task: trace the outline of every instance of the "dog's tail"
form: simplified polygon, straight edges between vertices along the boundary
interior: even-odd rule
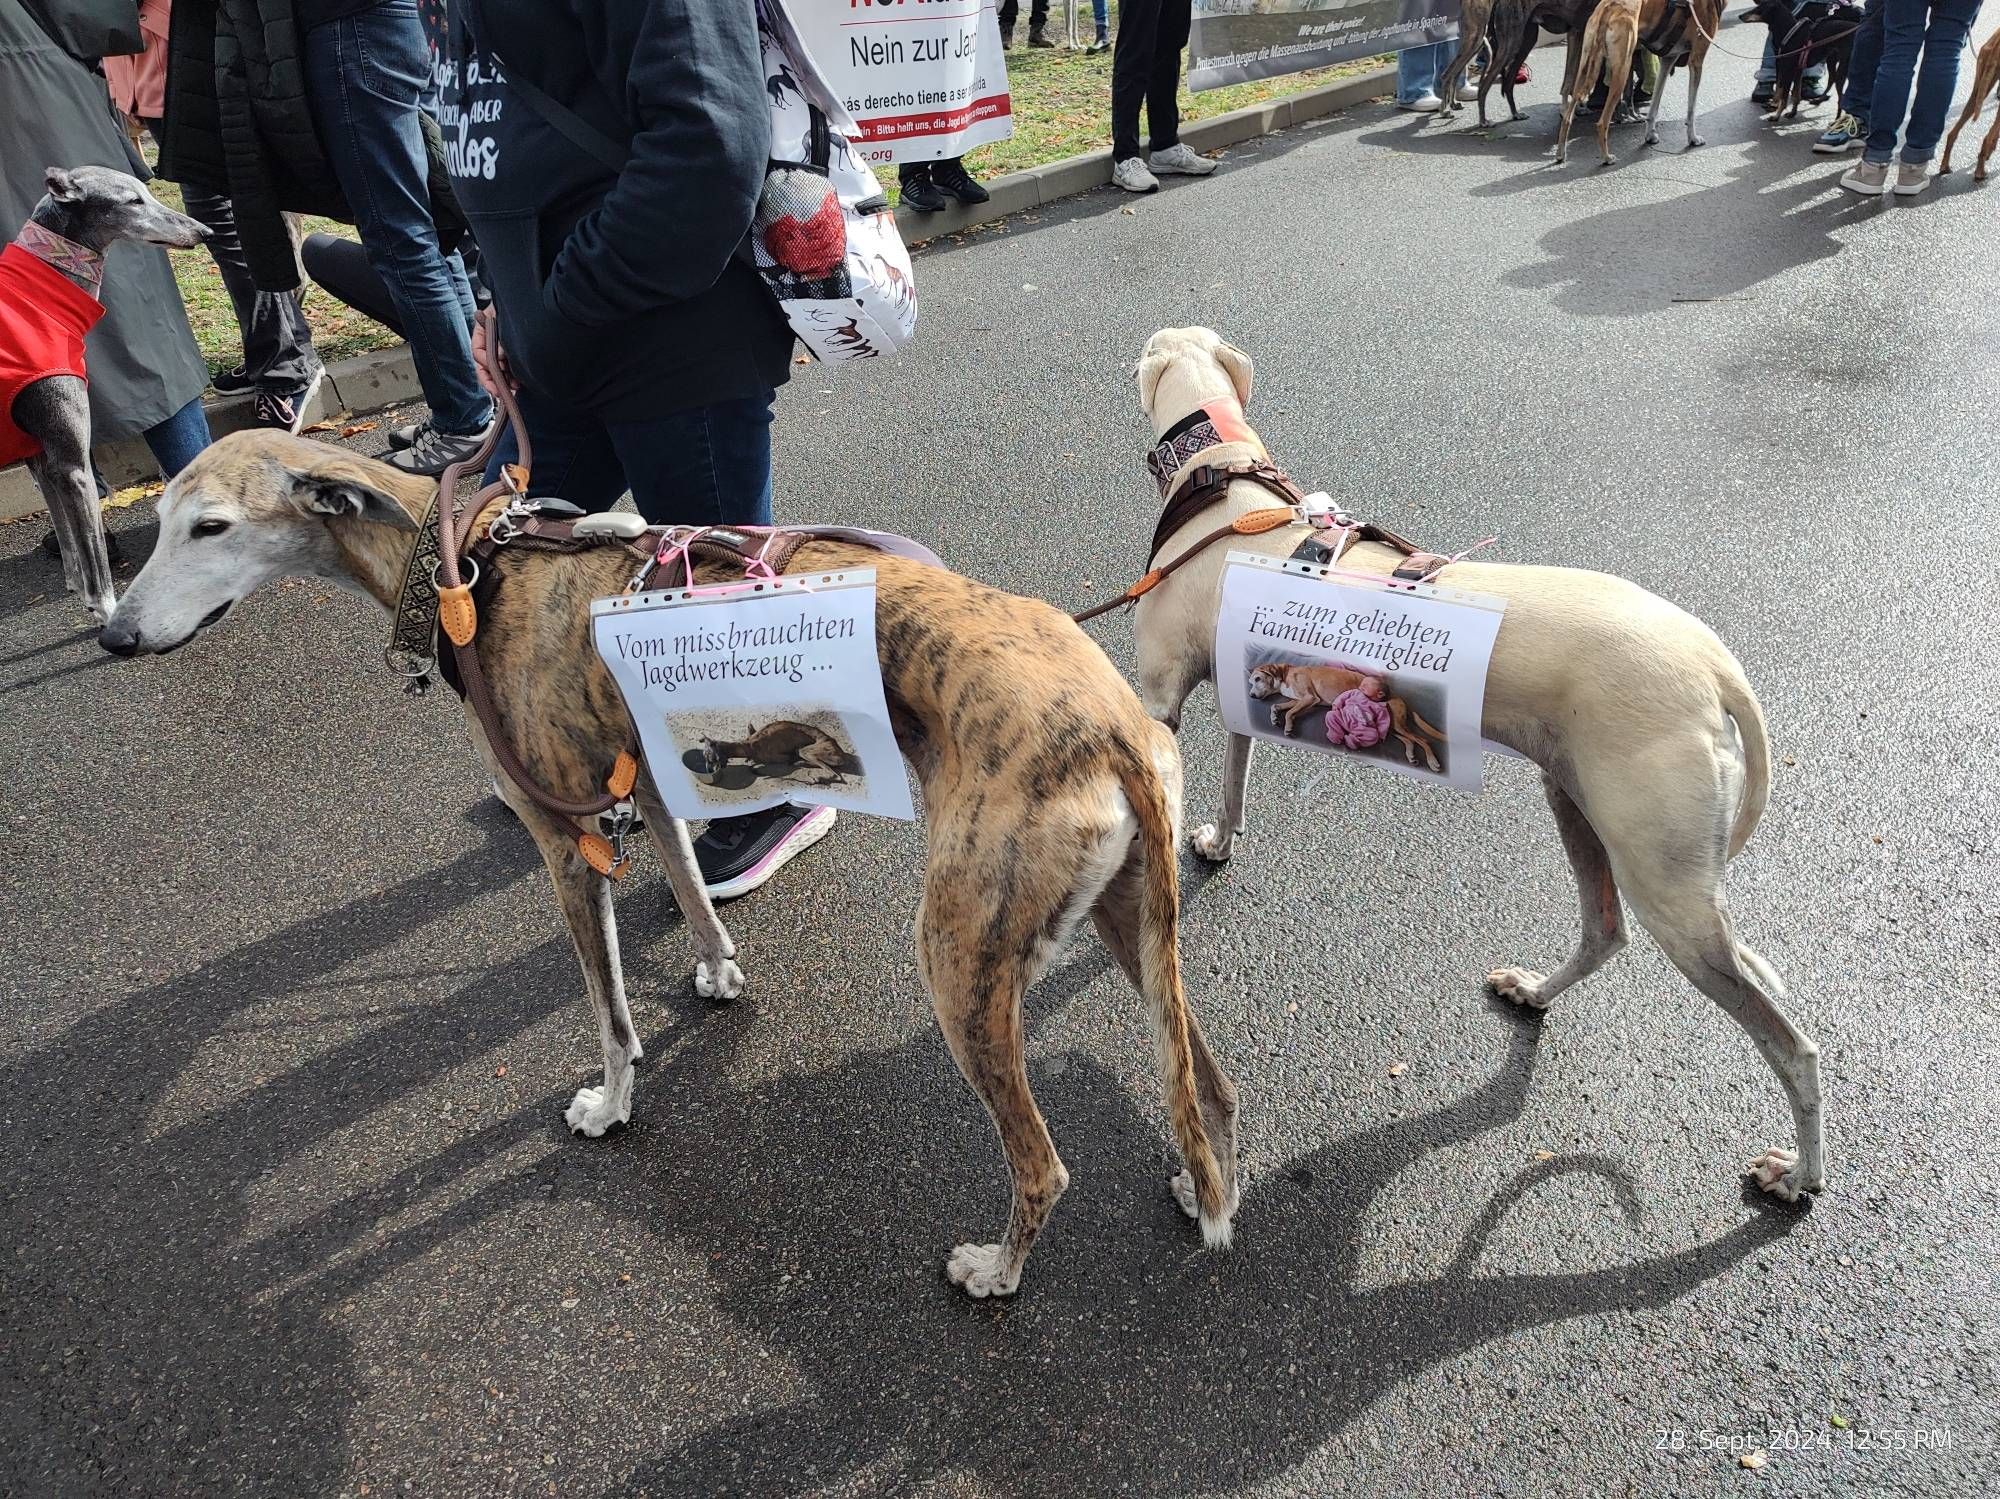
[[[1735,724],[1742,745],[1746,772],[1745,789],[1729,839],[1728,856],[1732,859],[1747,842],[1767,807],[1770,788],[1769,745],[1762,708],[1739,664],[1725,649],[1717,674],[1717,685],[1722,707]]]
[[[1134,746],[1120,774],[1121,787],[1138,823],[1143,869],[1138,950],[1142,989],[1151,1008],[1157,1056],[1173,1133],[1192,1180],[1204,1242],[1210,1248],[1227,1248],[1232,1237],[1228,1192],[1207,1134],[1197,1095],[1189,1030],[1190,1021],[1178,958],[1178,875],[1173,814],[1159,773],[1143,744]]]
[[[1409,710],[1410,717],[1424,734],[1431,738],[1440,742],[1447,741],[1444,733],[1424,719],[1420,713],[1412,706]]]

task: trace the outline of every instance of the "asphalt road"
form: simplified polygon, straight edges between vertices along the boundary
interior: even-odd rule
[[[1780,760],[1770,814],[1731,874],[1740,931],[1780,968],[1825,1057],[1832,1184],[1807,1211],[1753,1200],[1741,1164],[1790,1129],[1780,1093],[1745,1039],[1644,940],[1536,1023],[1481,996],[1495,963],[1553,964],[1575,938],[1572,887],[1530,769],[1496,760],[1476,800],[1280,753],[1259,762],[1249,842],[1224,874],[1187,873],[1184,956],[1195,1002],[1245,1093],[1247,1189],[1234,1253],[1204,1255],[1163,1189],[1169,1159],[1140,1004],[1087,940],[1031,996],[1032,1077],[1074,1180],[1011,1303],[967,1304],[940,1274],[954,1242],[994,1237],[1006,1209],[999,1151],[932,1026],[909,946],[922,843],[915,827],[854,819],[773,887],[726,910],[753,987],[728,1009],[692,996],[685,940],[653,864],[622,895],[627,966],[647,1053],[632,1128],[599,1142],[569,1139],[560,1112],[597,1057],[572,957],[529,841],[490,800],[449,700],[408,701],[383,673],[371,608],[312,582],[281,586],[175,657],[125,664],[99,653],[26,525],[0,529],[0,741],[7,904],[0,1095],[0,1491],[24,1495],[422,1494],[1432,1495],[1993,1494],[2000,1404],[1996,733],[1996,187],[1871,206],[1841,195],[1800,127],[1761,126],[1739,61],[1711,66],[1699,152],[1637,150],[1617,170],[1547,169],[1553,69],[1541,54],[1530,122],[1489,138],[1372,108],[1229,152],[1219,175],[1136,203],[1103,191],[924,253],[922,343],[879,369],[801,371],[780,404],[781,514],[904,530],[978,577],[1077,607],[1120,586],[1140,562],[1154,507],[1128,365],[1157,326],[1208,321],[1258,358],[1253,420],[1293,472],[1440,550],[1498,533],[1498,557],[1620,571],[1699,613],[1737,650],[1764,701]],[[1220,733],[1204,698],[1182,733],[1195,819],[1214,802]],[[133,509],[113,525],[143,552],[152,518]],[[1110,619],[1096,633],[1128,665],[1129,627]]]

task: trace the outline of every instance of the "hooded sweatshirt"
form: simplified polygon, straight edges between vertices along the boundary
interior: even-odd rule
[[[610,420],[633,420],[762,393],[788,378],[792,343],[790,328],[752,265],[740,256],[762,192],[771,126],[752,0],[460,0],[450,6],[451,35],[439,68],[448,164],[499,310],[502,339],[516,373],[539,394]],[[507,81],[512,68],[628,157],[621,169],[577,142]]]

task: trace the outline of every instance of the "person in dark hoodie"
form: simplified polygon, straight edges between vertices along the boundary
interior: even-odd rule
[[[639,512],[657,524],[770,524],[771,424],[776,388],[788,378],[793,336],[744,250],[769,158],[770,117],[753,0],[452,0],[440,106],[454,188],[476,240],[533,451],[532,489],[592,510],[608,508],[629,488]],[[832,808],[782,809],[712,822],[695,846],[711,896],[724,899],[753,889],[832,826]]]

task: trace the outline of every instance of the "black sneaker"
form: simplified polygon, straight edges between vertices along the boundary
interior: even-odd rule
[[[474,457],[483,443],[484,433],[447,434],[426,423],[410,447],[389,453],[385,461],[407,474],[437,477],[451,464]]]
[[[935,186],[964,204],[969,205],[984,203],[990,200],[990,193],[971,176],[958,160],[936,164],[931,174],[931,180]]]
[[[257,425],[296,435],[305,422],[308,408],[324,379],[324,369],[315,371],[306,384],[294,390],[258,388],[254,402],[254,418]]]
[[[1754,83],[1750,101],[1755,105],[1769,105],[1775,96],[1775,82],[1771,81]]]
[[[424,430],[425,422],[412,422],[390,428],[387,434],[388,446],[393,450],[408,449],[414,445]]]
[[[757,889],[800,852],[820,840],[833,826],[837,815],[832,807],[780,807],[748,815],[711,821],[694,845],[695,858],[711,900],[729,900]]]
[[[1110,36],[1100,32],[1086,48],[1087,54],[1098,55],[1110,50],[1112,46],[1112,40]]]
[[[224,397],[233,397],[247,394],[256,389],[256,382],[249,376],[246,366],[239,364],[235,369],[213,376],[211,384],[218,395]]]
[[[932,213],[944,210],[948,203],[943,191],[929,174],[921,177],[914,177],[901,184],[901,202],[920,212]]]

